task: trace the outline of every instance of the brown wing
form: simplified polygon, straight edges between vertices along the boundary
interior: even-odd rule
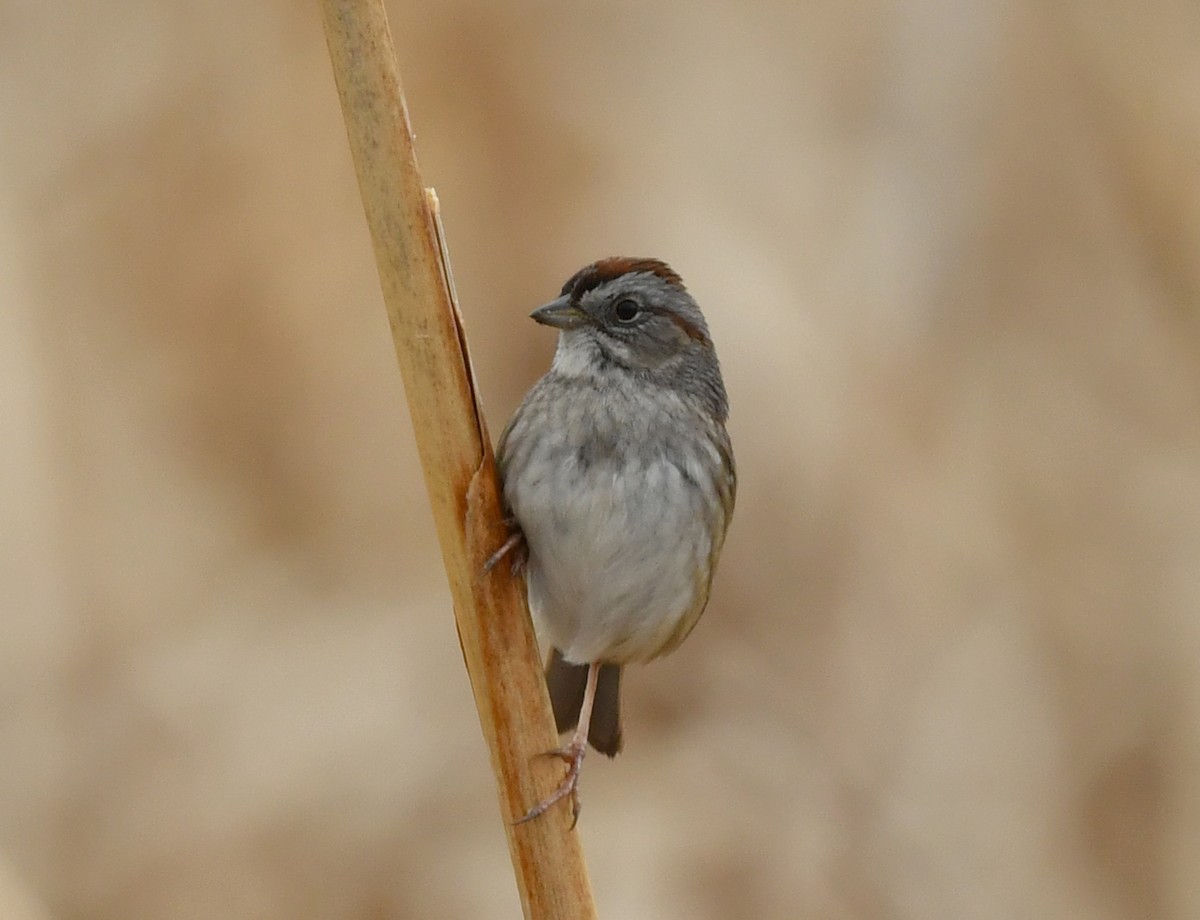
[[[672,651],[680,645],[696,625],[706,606],[710,593],[712,581],[732,515],[736,498],[737,477],[731,442],[723,425],[715,424],[711,434],[712,442],[721,460],[721,471],[713,480],[718,503],[709,505],[706,510],[705,523],[711,536],[711,549],[705,565],[699,567],[694,571],[695,599],[691,608],[679,621],[660,648],[650,658],[659,657]]]

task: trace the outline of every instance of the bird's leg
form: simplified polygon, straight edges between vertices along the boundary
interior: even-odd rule
[[[484,574],[488,573],[507,555],[514,552],[511,570],[514,576],[520,573],[526,563],[528,555],[528,549],[523,533],[514,519],[505,520],[512,532],[502,545],[488,559],[484,564],[483,570]]]
[[[537,818],[562,799],[570,795],[572,803],[572,829],[577,823],[580,811],[578,783],[582,765],[586,751],[589,727],[601,667],[599,663],[593,662],[589,666],[586,684],[577,725],[569,743],[565,747],[547,752],[542,756],[553,756],[561,759],[568,764],[567,774],[554,792],[531,808],[516,824],[521,824]]]

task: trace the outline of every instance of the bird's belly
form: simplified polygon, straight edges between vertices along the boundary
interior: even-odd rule
[[[663,458],[618,464],[600,464],[582,472],[576,464],[564,464],[534,489],[522,490],[517,514],[529,546],[529,593],[531,608],[545,638],[573,662],[645,660],[662,652],[704,603],[708,580],[702,576],[712,548],[698,487],[677,466]]]

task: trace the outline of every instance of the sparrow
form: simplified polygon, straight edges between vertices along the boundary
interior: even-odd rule
[[[574,731],[566,746],[548,753],[567,762],[567,774],[554,792],[529,810],[517,823],[532,820],[569,795],[575,822],[579,814],[578,782],[587,744],[611,758],[621,750],[620,685],[624,665],[648,661],[671,652],[689,635],[703,612],[736,499],[736,468],[726,425],[728,401],[713,341],[701,310],[676,272],[658,259],[612,257],[585,266],[566,281],[559,296],[530,314],[536,322],[559,330],[552,367],[529,391],[500,437],[496,452],[505,505],[514,533],[486,564],[489,570],[510,551],[519,550],[526,576],[529,606],[540,636],[550,648],[546,679],[558,732]]]

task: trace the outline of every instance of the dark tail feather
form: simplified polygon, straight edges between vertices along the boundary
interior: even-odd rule
[[[589,743],[598,751],[610,757],[616,756],[622,745],[622,733],[619,711],[619,693],[621,665],[606,664],[601,667],[589,730]],[[588,666],[571,664],[565,661],[558,650],[554,649],[546,673],[546,680],[553,708],[557,730],[561,733],[573,729],[577,726],[586,685]]]

